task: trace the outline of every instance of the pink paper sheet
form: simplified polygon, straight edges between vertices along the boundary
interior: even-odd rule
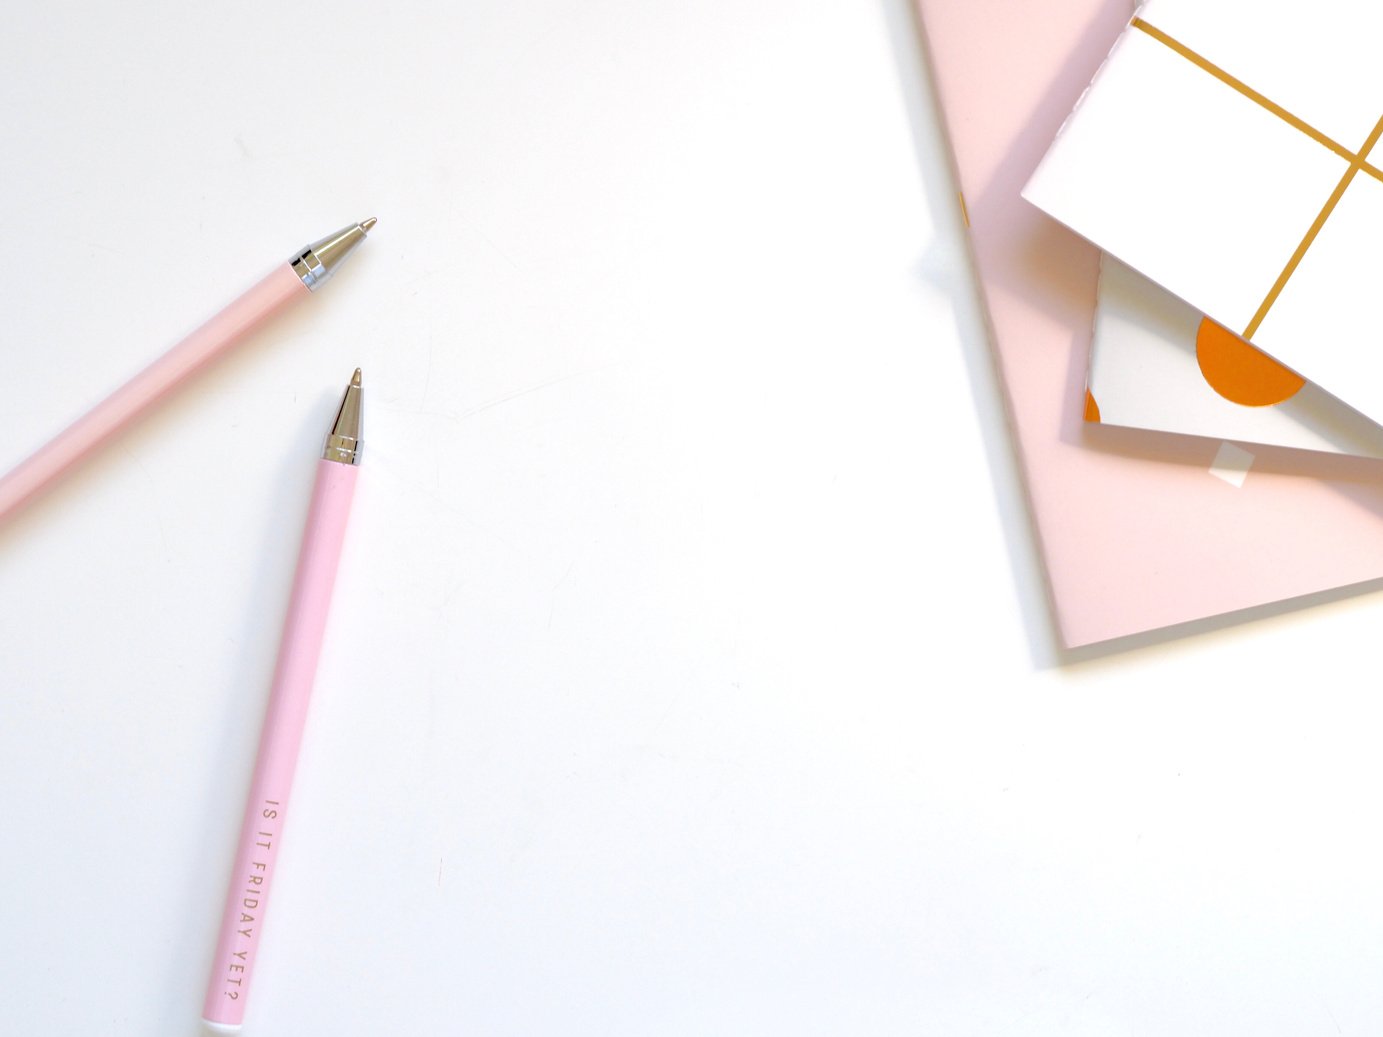
[[[1073,647],[1383,577],[1383,462],[1256,447],[1251,470],[1240,488],[1209,474],[1220,442],[1102,427],[1085,423],[1085,370],[1099,273],[1097,251],[1025,202],[1018,194],[1133,11],[1129,0],[1071,0],[1021,4],[1006,0],[918,0],[971,231],[976,269],[992,324],[993,340],[1062,640]]]

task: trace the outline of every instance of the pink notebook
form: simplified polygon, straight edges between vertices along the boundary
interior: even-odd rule
[[[1383,462],[1255,446],[1243,484],[1211,473],[1223,445],[1218,441],[1106,427],[1084,422],[1086,362],[1096,298],[1098,251],[1022,200],[1019,193],[1133,12],[1132,0],[1053,0],[1039,4],[1006,0],[918,0],[970,229],[976,268],[992,324],[992,336],[1062,640],[1073,647],[1383,577]]]

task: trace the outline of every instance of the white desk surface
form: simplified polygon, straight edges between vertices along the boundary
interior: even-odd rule
[[[367,389],[367,454],[245,1031],[246,1035],[1121,1035],[1377,1033],[1383,1026],[1378,596],[1347,597],[1070,657],[1053,647],[916,28],[905,0],[540,0],[457,4],[15,5],[0,40],[0,283],[4,284],[2,468],[8,466],[304,241],[375,214],[373,238],[318,298],[252,340],[0,530],[1,1031],[25,1036],[193,1034],[319,441],[345,378],[361,364]]]

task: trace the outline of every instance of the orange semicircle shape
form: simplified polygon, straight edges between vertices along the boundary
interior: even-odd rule
[[[1288,399],[1301,389],[1305,380],[1222,326],[1205,317],[1198,328],[1196,344],[1197,358],[1203,377],[1215,392],[1234,403],[1246,406],[1268,406]]]

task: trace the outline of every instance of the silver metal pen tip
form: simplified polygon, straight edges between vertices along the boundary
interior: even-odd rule
[[[363,392],[361,386],[361,370],[357,367],[345,391],[331,430],[327,437],[322,454],[323,459],[338,463],[356,465],[360,464]]]
[[[371,217],[361,222],[360,225],[363,231],[368,233],[375,225],[377,221],[376,217]]]
[[[328,280],[346,259],[366,238],[368,230],[377,222],[372,216],[362,224],[352,224],[337,232],[307,246],[290,261],[290,266],[308,288],[314,292]]]

